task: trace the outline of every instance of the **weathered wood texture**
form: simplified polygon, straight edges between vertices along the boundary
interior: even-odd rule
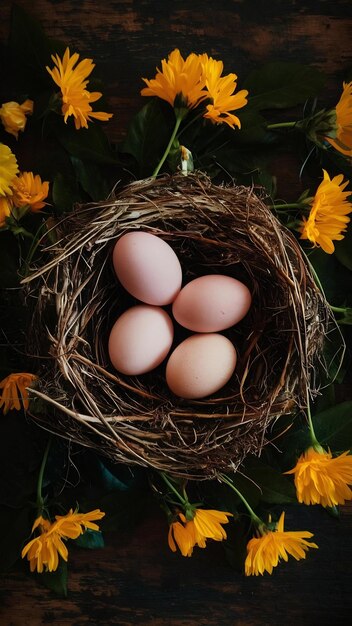
[[[107,99],[114,117],[109,123],[109,135],[113,141],[121,139],[133,115],[146,101],[139,95],[143,84],[140,77],[154,77],[156,65],[176,46],[185,54],[194,51],[198,53],[205,52],[223,60],[227,71],[236,73],[240,81],[252,70],[269,61],[276,60],[295,61],[313,65],[325,71],[329,78],[327,86],[333,107],[347,71],[352,66],[351,45],[352,19],[352,6],[350,0],[309,0],[305,2],[274,0],[219,0],[212,2],[205,0],[120,0],[99,2],[94,0],[19,0],[18,4],[40,20],[45,31],[51,38],[60,40],[85,56],[93,57],[97,67],[95,72],[104,80]],[[6,0],[0,3],[0,36],[3,40],[7,35],[12,3]]]
[[[165,520],[157,516],[144,522],[132,533],[108,535],[106,550],[95,552],[72,549],[70,556],[69,598],[61,601],[20,570],[10,574],[1,586],[0,623],[4,626],[39,626],[54,623],[59,626],[160,625],[189,626],[193,624],[251,626],[347,624],[351,614],[352,515],[350,509],[345,510],[339,522],[320,510],[293,507],[287,516],[287,528],[312,530],[321,549],[309,553],[306,562],[291,561],[277,568],[271,577],[247,579],[226,565],[221,545],[215,544],[187,559],[172,554],[167,547]],[[94,58],[99,75],[105,82],[105,92],[114,117],[109,126],[111,140],[121,140],[131,118],[144,102],[139,93],[142,86],[141,76],[154,76],[155,66],[177,45],[184,53],[205,51],[224,61],[227,71],[235,71],[240,79],[252,69],[269,60],[295,60],[322,68],[328,75],[326,104],[333,106],[347,71],[352,65],[351,49],[352,7],[350,0],[314,1],[219,0],[211,3],[204,0],[118,0],[100,3],[95,0],[19,0],[18,4],[39,18],[47,34],[63,41],[82,54]],[[0,37],[4,40],[8,35],[11,3],[6,0],[0,3]]]
[[[352,607],[351,584],[352,532],[352,510],[346,508],[340,520],[333,519],[319,508],[293,507],[287,512],[286,525],[288,529],[310,529],[320,550],[312,550],[305,561],[296,562],[292,559],[276,568],[271,576],[247,578],[226,564],[221,544],[210,543],[206,550],[197,550],[190,559],[172,554],[167,547],[165,519],[159,518],[146,520],[132,533],[107,535],[107,548],[100,551],[70,550],[69,595],[65,600],[57,599],[53,593],[41,587],[36,580],[22,573],[11,573],[2,585],[0,593],[2,626],[46,626],[50,624],[61,626],[190,626],[194,624],[213,626],[326,626],[344,626],[349,623]]]

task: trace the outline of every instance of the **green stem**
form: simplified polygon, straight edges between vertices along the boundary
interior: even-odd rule
[[[309,398],[307,396],[307,414],[311,440],[313,448],[318,451],[322,451],[322,447],[319,442],[316,436],[312,419],[312,415],[311,414]]]
[[[346,314],[346,308],[337,307],[333,306],[331,304],[329,305],[332,311],[336,313]]]
[[[282,122],[278,123],[270,124],[267,125],[267,129],[274,130],[272,129],[290,128],[294,128],[298,122],[296,121],[294,122]]]
[[[177,497],[185,508],[189,505],[188,499],[183,498],[181,495],[173,485],[171,482],[163,472],[160,472],[160,474],[163,479],[168,486]]]
[[[49,452],[51,444],[51,437],[50,437],[46,446],[43,457],[38,477],[37,488],[37,500],[38,518],[42,514],[44,506],[44,500],[42,496],[42,488],[44,473]]]
[[[152,175],[152,178],[156,178],[169,153],[173,143],[178,131],[180,125],[182,121],[184,116],[182,113],[178,113],[177,115],[176,113],[176,121],[174,129],[168,144],[164,153],[158,165],[154,171]]]
[[[282,204],[274,204],[269,206],[269,208],[277,210],[280,209],[302,209],[302,204],[298,203],[284,203]]]
[[[259,526],[264,526],[263,522],[255,513],[245,498],[242,494],[235,486],[229,477],[225,475],[220,474],[219,476],[221,480],[227,484],[238,496],[241,500],[247,509],[254,523]]]

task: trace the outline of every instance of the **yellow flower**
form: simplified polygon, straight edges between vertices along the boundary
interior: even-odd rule
[[[3,196],[2,198],[0,195],[0,228],[6,225],[6,218],[11,215],[11,212],[13,207],[13,203],[11,197],[7,196]]]
[[[181,552],[182,556],[189,557],[192,555],[194,546],[198,543],[195,535],[194,522],[187,522],[183,514],[179,514],[183,522],[177,521],[171,523],[169,528],[168,539],[168,544],[171,550],[175,552],[178,546]],[[200,541],[200,547],[205,547],[205,542]]]
[[[40,515],[35,521],[32,528],[32,533],[37,529],[39,529],[40,534],[27,543],[23,549],[21,555],[23,559],[26,555],[30,565],[30,570],[42,573],[44,569],[51,572],[56,570],[59,564],[59,554],[66,562],[68,559],[68,550],[62,539],[75,539],[88,528],[99,530],[98,526],[91,521],[101,519],[105,514],[98,509],[85,514],[73,513],[72,508],[66,516],[56,516],[56,521],[51,523]]]
[[[337,133],[336,138],[326,137],[325,138],[334,148],[343,154],[352,157],[352,82],[347,83],[343,82],[343,91],[339,101],[335,108],[336,112]]]
[[[88,78],[95,66],[91,59],[83,59],[76,65],[79,59],[79,55],[75,52],[71,57],[69,48],[66,48],[62,61],[58,54],[51,57],[56,67],[52,69],[45,67],[55,82],[61,90],[62,100],[62,112],[66,124],[69,116],[73,116],[76,129],[87,128],[89,123],[93,118],[103,121],[107,121],[113,115],[105,112],[93,112],[91,103],[95,102],[101,98],[102,93],[98,92],[89,92],[86,88],[88,84]]]
[[[3,104],[0,109],[0,118],[5,129],[9,133],[13,135],[18,139],[18,135],[19,131],[24,131],[27,122],[26,115],[32,114],[33,110],[33,101],[28,99],[21,104],[11,101]]]
[[[225,76],[221,76],[223,71],[223,63],[214,59],[206,54],[200,56],[205,79],[205,83],[212,101],[211,103],[206,105],[206,112],[203,117],[210,119],[213,123],[226,123],[232,128],[236,125],[239,129],[241,125],[239,118],[230,112],[243,107],[247,104],[247,99],[248,91],[242,90],[235,94],[234,93],[237,85],[236,81],[237,77],[236,74],[231,73]]]
[[[141,79],[148,85],[141,90],[141,96],[156,96],[166,101],[172,106],[176,108],[186,108],[190,109],[196,107],[207,95],[202,74],[202,67],[198,55],[192,53],[184,60],[178,49],[174,49],[169,55],[167,60],[161,60],[162,70],[157,69],[157,73],[154,79],[149,80],[145,78]]]
[[[68,558],[68,551],[66,546],[63,542],[61,537],[56,531],[55,526],[41,516],[39,516],[35,521],[32,528],[32,534],[38,527],[40,534],[27,543],[23,549],[21,555],[23,559],[26,555],[30,565],[30,571],[36,571],[41,574],[45,570],[51,572],[57,570],[59,563],[59,554],[66,562]]]
[[[346,500],[352,499],[352,491],[348,485],[352,484],[352,458],[347,451],[333,459],[331,452],[327,452],[322,449],[318,451],[311,447],[300,456],[295,467],[285,474],[294,474],[294,479],[298,501],[307,505],[312,504],[320,504],[325,507],[331,507],[340,504],[344,504]]]
[[[221,524],[229,523],[228,517],[233,514],[215,510],[210,510],[196,509],[192,520],[188,521],[182,512],[178,514],[178,520],[172,523],[169,528],[168,543],[171,550],[175,552],[178,546],[182,555],[190,557],[192,555],[194,546],[197,545],[202,548],[206,548],[206,539],[213,539],[217,541],[221,541],[227,537],[226,533]]]
[[[11,185],[15,177],[19,170],[16,158],[8,146],[4,144],[0,143],[0,196],[12,195]]]
[[[29,373],[18,373],[16,374],[11,374],[0,382],[0,389],[3,389],[0,400],[0,408],[4,405],[3,412],[5,414],[10,410],[20,410],[21,408],[20,398],[21,398],[24,409],[27,410],[29,406],[29,400],[27,388],[38,378],[34,375]]]
[[[19,207],[29,206],[31,211],[35,212],[41,209],[48,203],[43,201],[47,198],[49,191],[49,182],[46,181],[42,182],[39,175],[35,175],[31,172],[23,172],[15,178],[12,184],[14,195],[13,197],[15,206],[21,208]]]
[[[97,509],[87,513],[74,513],[72,509],[70,509],[69,513],[64,516],[55,516],[57,532],[61,535],[71,539],[75,539],[86,530],[89,529],[97,531],[99,530],[99,526],[93,523],[93,520],[98,520],[104,517],[105,513]]]
[[[256,576],[261,575],[266,571],[271,574],[274,567],[278,565],[280,559],[287,561],[289,555],[293,556],[296,560],[304,559],[309,548],[318,548],[317,544],[306,541],[314,535],[307,531],[284,531],[284,518],[285,514],[284,511],[281,515],[277,525],[276,530],[272,531],[268,529],[262,530],[260,536],[252,538],[247,545],[247,556],[245,562],[245,576],[254,575]]]
[[[346,199],[351,193],[343,191],[350,181],[343,182],[343,175],[341,174],[331,179],[324,169],[324,178],[317,190],[314,198],[311,199],[312,205],[308,219],[303,217],[299,231],[301,232],[301,239],[307,239],[312,242],[315,246],[320,246],[327,254],[332,254],[335,248],[332,240],[340,240],[344,238],[344,233],[350,220],[347,216],[352,210],[352,204]]]

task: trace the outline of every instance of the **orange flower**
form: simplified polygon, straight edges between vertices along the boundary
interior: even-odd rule
[[[317,544],[306,541],[314,535],[307,531],[284,531],[284,518],[285,514],[283,511],[274,531],[270,530],[265,527],[260,529],[260,535],[251,539],[247,545],[247,555],[245,563],[245,575],[262,575],[266,570],[270,575],[275,567],[276,567],[281,559],[288,561],[288,555],[292,556],[297,560],[304,559],[309,548],[318,548]]]
[[[178,546],[182,555],[190,557],[192,555],[194,546],[197,545],[202,548],[206,548],[206,539],[213,539],[216,541],[221,541],[227,537],[226,533],[221,524],[229,523],[228,517],[233,514],[215,510],[194,509],[194,516],[192,520],[187,520],[183,513],[178,513],[178,520],[170,524],[168,538],[168,543],[171,550],[175,552]]]
[[[239,118],[230,112],[243,107],[247,104],[247,99],[248,91],[242,90],[235,94],[234,93],[237,85],[236,81],[237,75],[232,73],[222,77],[223,67],[223,63],[214,59],[203,53],[200,57],[206,85],[212,102],[206,105],[206,112],[203,116],[215,123],[226,123],[232,128],[236,125],[239,129],[241,125]]]
[[[331,507],[340,504],[344,504],[346,500],[352,499],[352,489],[347,485],[352,485],[352,457],[347,450],[336,458],[332,458],[332,454],[322,449],[319,451],[310,446],[299,458],[295,467],[285,474],[294,474],[294,479],[298,501],[307,505],[312,504],[320,504],[325,507]]]
[[[148,85],[141,90],[141,96],[156,96],[168,102],[172,106],[179,109],[186,108],[190,109],[196,107],[207,95],[204,82],[202,75],[202,67],[198,55],[192,53],[184,60],[178,49],[174,49],[169,55],[167,60],[161,60],[162,70],[157,69],[157,73],[154,79],[149,80],[145,78],[141,79]]]
[[[24,131],[27,122],[26,115],[32,114],[33,110],[33,101],[26,99],[21,105],[16,102],[12,101],[3,104],[0,109],[0,118],[5,129],[9,133],[13,135],[18,139],[18,135],[19,131]]]
[[[0,409],[3,405],[3,413],[5,414],[10,410],[20,410],[21,408],[20,398],[21,398],[24,409],[28,411],[29,404],[29,400],[27,388],[31,386],[33,382],[37,379],[37,376],[29,373],[19,373],[17,374],[11,374],[0,382],[0,389],[3,389],[0,400]]]
[[[33,213],[43,208],[47,203],[43,201],[47,198],[49,191],[49,182],[45,181],[43,183],[39,175],[35,175],[31,172],[22,172],[13,180],[12,187],[14,193],[14,197],[13,199],[15,206],[19,208],[28,206]]]
[[[335,139],[328,136],[324,138],[337,150],[343,154],[352,157],[352,82],[347,83],[343,82],[343,91],[339,101],[336,107],[336,113],[337,133]]]
[[[61,91],[62,99],[62,112],[66,124],[69,116],[74,116],[75,129],[87,128],[90,121],[94,118],[102,121],[106,121],[112,117],[112,114],[101,112],[94,112],[90,104],[95,102],[101,98],[102,93],[98,92],[89,92],[86,88],[88,84],[88,78],[95,66],[91,59],[83,59],[76,65],[79,59],[79,55],[75,52],[71,57],[69,48],[66,48],[62,61],[58,54],[51,57],[56,67],[52,69],[45,67]]]
[[[312,204],[310,213],[308,218],[303,217],[300,228],[301,235],[301,239],[307,239],[312,242],[315,246],[320,246],[327,254],[332,254],[335,248],[332,240],[342,240],[344,237],[344,232],[350,219],[347,215],[352,211],[352,204],[346,199],[351,195],[349,191],[343,191],[349,183],[349,181],[343,182],[343,175],[341,174],[330,179],[329,174],[323,169],[324,178],[317,190],[314,198],[307,199]]]

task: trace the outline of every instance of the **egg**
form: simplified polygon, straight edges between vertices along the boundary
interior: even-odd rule
[[[150,233],[137,231],[126,233],[116,243],[113,252],[113,264],[117,277],[126,290],[137,299],[148,304],[160,306],[172,303],[181,289],[182,279],[182,269],[177,256],[171,247],[162,239]]]
[[[166,381],[171,391],[176,395],[186,399],[199,399],[213,394],[220,389],[230,380],[236,367],[237,357],[236,351],[232,343],[225,336],[215,333],[196,334],[189,337],[177,346],[168,359],[166,370]]]
[[[174,332],[173,324],[168,314],[161,308],[148,305],[138,305],[127,309],[117,320],[111,330],[108,343],[108,350],[111,362],[117,371],[129,375],[139,375],[150,371],[155,368],[165,359],[172,345]]]
[[[247,313],[251,305],[251,294],[247,286],[238,280],[224,275],[206,275],[197,278],[188,283],[179,293],[173,304],[172,313],[177,322],[187,329],[200,333],[217,332],[229,328],[241,320]]]

